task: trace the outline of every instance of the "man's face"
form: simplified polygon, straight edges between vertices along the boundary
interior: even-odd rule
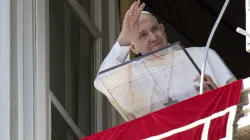
[[[135,53],[137,54],[140,53],[143,55],[148,53],[159,49],[165,47],[169,46],[168,45],[167,37],[164,31],[164,27],[163,25],[158,23],[158,22],[154,16],[150,14],[144,14],[141,14],[138,24],[138,31],[136,31],[135,37],[131,44],[131,50]]]

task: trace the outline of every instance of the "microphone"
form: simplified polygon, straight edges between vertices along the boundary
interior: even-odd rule
[[[245,36],[246,36],[250,37],[250,34],[246,32],[246,31],[241,28],[238,27],[236,31],[241,34]]]
[[[243,35],[247,37],[249,37],[250,40],[250,34],[241,28],[238,27],[236,30],[237,33],[238,31],[238,33]],[[246,50],[249,54],[250,52],[250,42],[248,42],[246,46]]]

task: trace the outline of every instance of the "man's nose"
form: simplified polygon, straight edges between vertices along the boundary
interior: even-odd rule
[[[149,33],[150,41],[156,41],[158,37],[157,36],[155,33],[151,32]]]

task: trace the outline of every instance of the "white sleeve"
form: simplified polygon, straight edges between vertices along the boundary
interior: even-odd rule
[[[218,87],[225,85],[229,79],[236,79],[235,77],[224,62],[221,58],[213,49],[209,49],[208,61],[206,62],[210,64],[210,66],[214,66],[212,67],[211,68],[213,73],[216,79],[214,79],[218,85],[216,86],[220,86]]]
[[[117,41],[112,48],[109,53],[106,57],[102,63],[98,72],[99,74],[99,72],[112,67],[120,64],[124,62],[130,58],[128,56],[130,48],[129,46],[119,46],[121,45]],[[104,94],[108,97],[109,97],[108,91],[107,90],[101,82],[97,74],[95,81],[94,80],[94,85],[97,90]]]
[[[120,64],[128,60],[129,59],[128,56],[130,47],[128,46],[119,46],[121,45],[117,41],[112,48],[109,53],[106,57],[102,63],[98,72],[99,72],[103,70],[107,69]]]
[[[127,117],[123,114],[125,114],[124,110],[120,108],[120,107],[115,101],[109,93],[107,89],[105,87],[101,81],[99,76],[98,75],[99,72],[106,69],[110,68],[117,65],[121,64],[129,59],[128,55],[129,53],[130,47],[128,46],[119,46],[121,45],[117,41],[112,48],[109,53],[104,60],[101,65],[94,82],[94,85],[97,90],[105,95],[111,103],[123,117],[126,121],[128,121]]]

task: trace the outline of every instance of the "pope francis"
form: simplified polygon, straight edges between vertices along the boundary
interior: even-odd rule
[[[150,59],[149,63],[142,63],[146,59],[141,59],[138,61],[125,66],[127,67],[123,69],[115,72],[107,72],[101,75],[98,73],[94,83],[95,88],[106,96],[112,104],[124,118],[127,121],[140,117],[167,106],[194,96],[198,94],[199,86],[193,86],[192,83],[184,79],[193,79],[193,82],[197,82],[201,79],[193,67],[189,67],[190,63],[183,64],[180,66],[174,66],[174,64],[180,61],[187,62],[185,54],[181,51],[170,49],[165,50],[171,53],[166,53],[160,57],[157,57],[156,61]],[[163,48],[167,48],[169,44],[165,33],[165,29],[163,24],[158,23],[157,19],[151,14],[149,12],[143,11],[145,4],[139,5],[140,1],[137,1],[132,4],[130,8],[126,13],[123,23],[122,30],[116,42],[100,66],[99,72],[123,63],[129,60],[129,51],[131,50],[136,54],[145,55],[149,53]],[[207,64],[205,77],[207,80],[204,84],[204,91],[212,90],[208,86],[215,88],[225,85],[229,79],[235,78],[233,75],[216,52],[210,49]],[[186,49],[199,68],[201,68],[203,61],[203,57],[204,47],[192,47]],[[171,66],[170,68],[164,69],[165,66]],[[148,75],[142,79],[142,75]],[[184,89],[188,89],[185,91],[179,91]],[[192,90],[189,89],[192,85]]]

